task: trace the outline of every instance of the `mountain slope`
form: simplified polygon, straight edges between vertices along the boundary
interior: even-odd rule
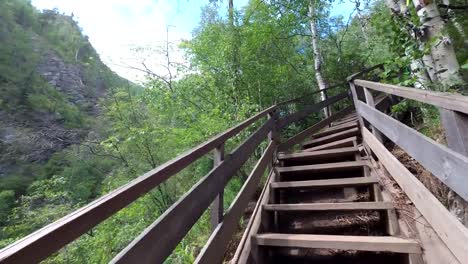
[[[5,0],[0,2],[0,172],[0,190],[14,190],[17,196],[22,193],[33,179],[36,165],[44,163],[55,153],[73,144],[78,144],[90,134],[95,132],[96,122],[100,112],[100,99],[105,98],[110,88],[129,85],[127,81],[118,76],[102,63],[97,53],[72,17],[60,14],[55,10],[39,12],[26,0]]]

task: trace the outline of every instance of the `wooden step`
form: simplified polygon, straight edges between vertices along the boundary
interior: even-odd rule
[[[369,161],[365,160],[359,160],[357,161],[341,162],[310,165],[297,166],[283,167],[277,167],[276,169],[278,173],[290,173],[294,172],[311,173],[315,172],[334,171],[340,171],[352,169],[359,168],[366,166],[370,166]]]
[[[351,123],[346,124],[339,126],[331,127],[327,129],[317,133],[311,136],[312,139],[314,139],[326,136],[352,128],[359,126],[357,122],[353,122]]]
[[[346,148],[342,148],[327,150],[323,150],[312,152],[300,152],[289,154],[279,154],[277,159],[284,161],[309,161],[318,160],[326,158],[330,158],[348,156],[359,152],[359,147],[348,147]]]
[[[300,152],[309,152],[327,149],[332,149],[336,148],[349,147],[354,146],[354,142],[357,141],[357,137],[351,137],[349,138],[348,138],[336,141],[318,146],[317,146],[310,148],[304,149]]]
[[[417,254],[421,253],[421,248],[417,241],[413,240],[389,236],[354,236],[332,235],[319,235],[266,233],[264,234],[260,234],[253,237],[253,243],[262,246],[285,247],[296,247],[303,248],[326,249],[355,250],[366,251],[404,253]]]
[[[341,187],[350,187],[355,186],[376,184],[379,182],[378,178],[374,176],[371,177],[360,177],[348,178],[336,179],[318,180],[300,181],[278,182],[274,182],[270,184],[270,187],[274,189],[289,188],[311,188],[334,187],[338,188]]]
[[[357,127],[336,133],[326,136],[319,138],[313,139],[302,144],[304,149],[313,147],[329,143],[346,138],[359,135],[359,129]]]
[[[354,118],[345,120],[341,120],[334,122],[331,123],[331,125],[332,127],[337,126],[343,125],[351,122],[355,122],[359,119],[356,117]]]
[[[387,210],[394,209],[393,203],[389,202],[352,202],[350,203],[318,203],[296,204],[268,204],[263,206],[263,209],[269,211],[348,211],[371,210]]]

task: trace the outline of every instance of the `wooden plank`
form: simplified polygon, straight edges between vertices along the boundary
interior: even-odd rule
[[[264,173],[267,166],[271,163],[275,149],[275,143],[271,142],[270,143],[262,156],[255,166],[253,170],[236,197],[225,216],[224,220],[217,228],[210,237],[195,261],[195,263],[221,263],[225,252],[229,242],[237,229],[238,223],[245,209],[256,190],[261,178]]]
[[[459,195],[468,201],[468,184],[465,183],[468,179],[468,157],[462,155],[446,147],[423,135],[415,130],[384,114],[359,101],[358,105],[359,113],[380,131],[403,149],[412,157],[421,163],[427,169]]]
[[[263,206],[264,210],[271,211],[348,211],[371,210],[385,210],[394,209],[393,203],[389,202],[352,202],[350,203],[319,203],[297,204],[268,204]]]
[[[329,128],[318,133],[313,134],[311,137],[312,138],[318,138],[326,136],[352,128],[357,127],[358,125],[357,120],[356,122],[352,122],[337,126],[333,126]]]
[[[235,150],[218,166],[212,170],[186,193],[151,225],[147,228],[111,261],[111,263],[161,263],[171,254],[173,250],[207,208],[216,195],[221,191],[229,180],[245,162],[257,147],[267,136],[274,124],[273,120],[269,119],[264,125],[253,134],[249,138]]]
[[[311,152],[299,152],[288,154],[278,154],[278,159],[285,161],[311,161],[324,158],[337,157],[348,156],[355,153],[359,152],[359,147],[348,147],[346,148],[342,148],[326,150],[322,150]]]
[[[465,156],[468,156],[468,115],[461,113],[441,108],[440,111],[440,116],[442,124],[444,128],[445,134],[449,148]]]
[[[363,160],[359,161],[354,161],[342,162],[328,163],[312,165],[295,166],[285,167],[277,167],[277,171],[281,174],[282,173],[303,172],[312,173],[316,172],[333,171],[340,171],[352,169],[359,168],[370,165],[367,160]]]
[[[322,101],[310,106],[306,106],[302,111],[294,113],[288,116],[279,119],[278,122],[278,129],[280,129],[290,124],[298,121],[303,119],[311,114],[311,113],[320,111],[327,106],[339,101],[348,97],[348,93],[343,93],[338,95],[331,97],[326,100]]]
[[[352,178],[333,179],[321,180],[298,181],[280,182],[275,182],[270,185],[273,189],[284,188],[311,188],[334,187],[349,187],[363,185],[377,184],[380,181],[375,177],[356,177]]]
[[[358,117],[354,117],[354,118],[339,120],[332,123],[333,128],[334,127],[337,126],[346,125],[344,124],[349,124],[349,123],[358,121]]]
[[[211,205],[211,226],[213,231],[214,231],[223,218],[224,210],[223,203],[224,205],[223,193],[223,189],[216,197],[212,204]],[[219,165],[224,159],[224,143],[216,148],[215,149],[213,155],[213,163],[214,167],[219,166]]]
[[[364,92],[366,100],[368,106],[375,109],[375,105],[374,98],[370,90],[366,88],[364,88]],[[381,133],[376,128],[371,125],[371,130],[372,132],[380,142],[383,142],[383,139]]]
[[[447,246],[460,262],[464,263],[468,258],[468,229],[438,201],[436,197],[403,165],[373,136],[371,132],[364,128],[363,135],[365,141],[369,146],[394,179],[437,233],[441,239]]]
[[[326,119],[322,120],[301,132],[285,141],[278,146],[278,151],[283,151],[295,145],[300,143],[314,133],[325,127],[335,120],[336,120],[349,113],[354,109],[354,106],[350,106],[346,108]]]
[[[310,148],[315,146],[329,143],[335,141],[339,140],[353,136],[359,135],[359,129],[357,127],[336,133],[323,137],[314,139],[303,143],[303,148]]]
[[[255,243],[261,246],[288,247],[310,248],[321,249],[359,250],[360,251],[381,251],[399,253],[421,253],[421,249],[417,241],[389,236],[353,236],[331,235],[318,235],[296,234],[289,234],[267,233],[266,234],[256,235],[254,238]]]
[[[0,250],[0,262],[5,263],[34,263],[39,262],[88,231],[92,228],[134,201],[139,197],[148,192],[171,176],[179,172],[196,160],[204,155],[230,138],[236,135],[247,127],[277,108],[275,105],[250,118],[203,143],[137,178],[125,185],[101,197],[87,205],[79,209],[12,244]]]
[[[413,88],[381,83],[362,80],[354,80],[354,83],[357,85],[369,88],[373,90],[380,91],[385,93],[394,95],[410,99],[444,108],[446,109],[453,110],[464,113],[468,113],[468,97],[452,93],[445,93],[432,91]]]
[[[231,259],[231,263],[236,264],[243,264],[250,263],[249,261],[251,257],[252,244],[251,243],[251,237],[256,234],[261,230],[261,222],[262,216],[266,213],[261,209],[263,204],[267,204],[270,196],[270,191],[269,184],[273,182],[274,178],[273,170],[271,170],[268,178],[253,212],[245,230],[232,260]]]
[[[357,140],[357,137],[351,137],[349,138],[340,140],[322,145],[310,148],[304,149],[303,148],[302,152],[309,152],[327,149],[339,148],[343,147],[354,146],[353,142]]]

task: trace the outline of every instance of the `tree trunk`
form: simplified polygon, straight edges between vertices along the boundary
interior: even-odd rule
[[[431,53],[434,63],[435,73],[435,77],[446,86],[449,87],[453,86],[462,82],[462,81],[459,71],[460,68],[452,45],[452,41],[446,33],[445,24],[441,17],[436,5],[429,0],[413,0],[418,15],[422,24],[423,34],[421,40],[424,44],[435,39],[435,43],[431,43]]]
[[[455,12],[450,8],[448,8],[447,11],[450,20],[453,25],[459,34],[463,39],[466,46],[468,44],[468,40],[464,30],[463,26],[460,22],[455,16],[456,16]],[[450,7],[450,0],[442,0],[443,4],[448,5],[446,6]]]
[[[424,88],[428,84],[432,82],[437,80],[435,73],[435,67],[431,53],[423,56],[422,60],[414,59],[410,65],[413,76],[416,77],[417,81],[415,85],[416,88]],[[386,0],[385,2],[387,6],[391,11],[394,16],[401,17],[405,17],[409,16],[406,3],[404,0]],[[409,29],[407,33],[416,38],[412,32]],[[423,45],[420,45],[420,49],[423,49]],[[416,39],[418,42],[420,41]]]
[[[320,48],[318,43],[319,37],[317,32],[316,21],[316,11],[315,4],[313,0],[309,0],[309,14],[311,33],[312,37],[311,38],[312,49],[313,53],[314,65],[315,75],[319,90],[324,90],[329,86],[325,80],[322,75],[322,67],[323,61],[320,52]],[[325,118],[329,117],[329,107],[325,107],[324,112]],[[322,101],[326,100],[326,93],[327,92],[323,91],[320,93]]]

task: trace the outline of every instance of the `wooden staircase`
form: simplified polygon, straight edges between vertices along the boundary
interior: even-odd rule
[[[253,263],[377,263],[410,263],[411,256],[421,255],[421,247],[416,241],[400,237],[396,215],[392,202],[383,200],[378,178],[374,175],[372,166],[361,144],[360,133],[356,115],[352,114],[334,123],[328,128],[313,135],[310,140],[303,142],[301,150],[293,153],[278,153],[274,174],[269,183],[270,189],[266,204],[261,207],[260,221],[263,227],[262,231],[251,236]]]

